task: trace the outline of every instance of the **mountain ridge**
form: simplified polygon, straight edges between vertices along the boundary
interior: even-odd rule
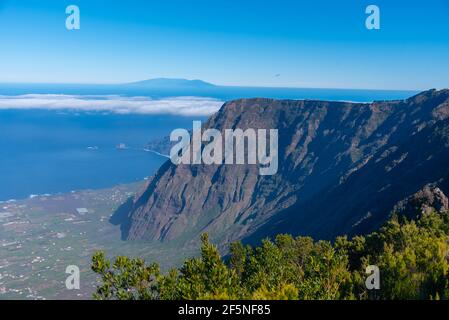
[[[130,224],[128,239],[190,242],[202,232],[208,232],[220,243],[238,240],[256,241],[263,237],[285,232],[310,235],[325,239],[345,233],[354,234],[372,231],[385,221],[394,204],[423,188],[426,184],[436,182],[446,194],[449,163],[447,155],[449,143],[449,90],[429,90],[404,100],[358,103],[305,100],[243,99],[228,102],[207,121],[203,128],[279,128],[279,173],[273,176],[263,177],[257,175],[257,167],[251,165],[175,166],[169,162],[163,165],[136,198],[129,214]],[[409,177],[402,163],[407,163],[414,172]],[[389,182],[396,190],[391,194],[387,191]],[[433,149],[425,149],[427,140],[431,142]]]

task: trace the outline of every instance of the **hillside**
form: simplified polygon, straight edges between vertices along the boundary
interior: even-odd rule
[[[254,247],[235,242],[230,245],[229,255],[223,260],[216,246],[210,242],[207,234],[203,234],[200,253],[197,257],[186,259],[183,264],[167,273],[161,272],[157,262],[146,263],[142,258],[117,257],[112,261],[107,258],[104,252],[97,252],[92,258],[91,269],[102,277],[93,298],[104,300],[269,300],[446,300],[449,296],[448,270],[449,266],[449,216],[447,211],[438,213],[431,207],[414,220],[406,220],[396,216],[386,222],[379,230],[365,236],[357,236],[351,239],[339,237],[332,241],[315,241],[309,237],[293,237],[286,234],[278,235],[272,240],[265,240],[258,246]]]
[[[285,232],[312,236],[321,239],[331,239],[337,235],[366,233],[376,229],[387,220],[389,213],[398,202],[414,194],[428,184],[437,186],[448,195],[449,152],[449,90],[430,90],[405,100],[376,102],[369,104],[342,102],[259,99],[245,99],[228,102],[204,124],[204,128],[216,128],[222,131],[228,128],[277,128],[279,132],[279,172],[272,176],[259,176],[257,165],[174,165],[169,162],[163,165],[136,198],[128,215],[130,227],[126,232],[127,239],[189,242],[203,232],[209,233],[212,239],[222,245],[234,240],[256,242],[263,237]]]

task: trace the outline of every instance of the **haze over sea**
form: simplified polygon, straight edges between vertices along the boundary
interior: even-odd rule
[[[36,84],[0,84],[0,201],[25,198],[33,195],[62,193],[74,190],[102,188],[140,180],[153,174],[167,158],[144,150],[145,146],[149,141],[169,135],[174,128],[191,128],[193,120],[204,120],[221,106],[224,101],[240,98],[263,97],[272,98],[338,100],[365,102],[376,100],[404,99],[417,92],[410,91],[272,88],[230,87],[216,86],[201,82],[189,83],[179,79],[168,81],[160,79],[149,84],[145,82],[126,85],[58,85]],[[121,143],[123,148],[117,148]]]

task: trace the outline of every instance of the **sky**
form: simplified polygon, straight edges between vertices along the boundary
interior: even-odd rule
[[[345,0],[311,1],[289,0],[158,0],[108,0],[0,0],[0,82],[9,83],[23,82],[60,83],[122,83],[160,77],[198,79],[221,85],[293,87],[388,89],[419,90],[449,87],[449,0],[406,1],[402,0]],[[66,7],[70,5],[76,5],[80,8],[81,30],[66,30]],[[366,7],[373,4],[380,8],[380,30],[369,30],[365,27]]]

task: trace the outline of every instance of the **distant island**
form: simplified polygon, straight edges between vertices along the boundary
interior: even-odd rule
[[[213,88],[218,86],[198,79],[192,80],[185,79],[179,78],[156,78],[135,82],[124,84],[130,86],[144,86],[156,88]]]

